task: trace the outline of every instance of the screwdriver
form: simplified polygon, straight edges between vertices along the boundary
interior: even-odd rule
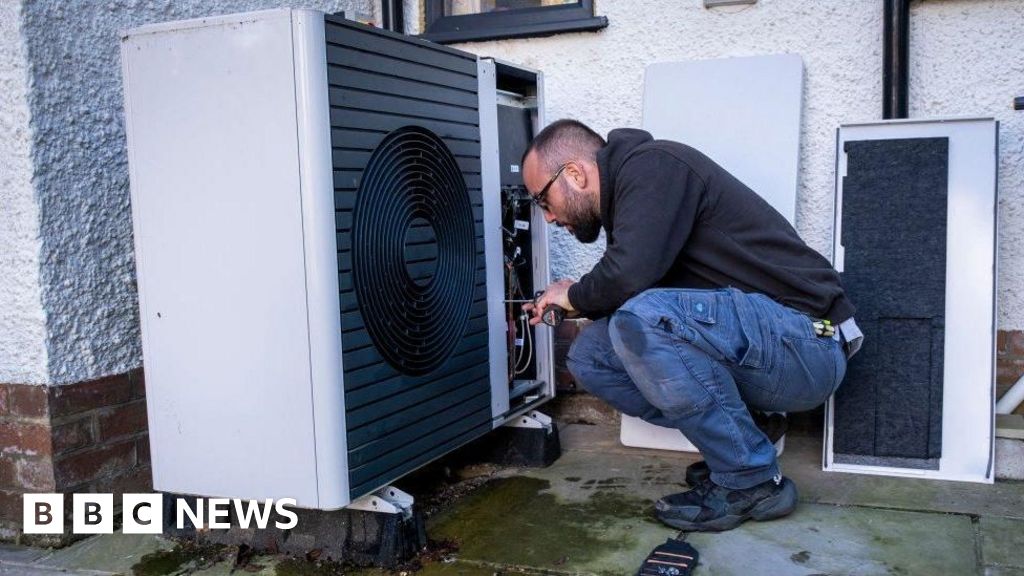
[[[545,308],[541,316],[543,323],[550,326],[555,327],[559,325],[564,319],[566,315],[566,310],[560,306],[552,304]]]
[[[566,315],[565,309],[560,306],[552,304],[545,308],[540,316],[543,323],[549,326],[554,327],[558,326],[564,319]],[[506,303],[535,303],[537,299],[509,299],[503,301]],[[538,292],[538,298],[543,292]]]

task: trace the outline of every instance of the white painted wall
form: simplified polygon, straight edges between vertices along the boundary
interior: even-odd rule
[[[374,18],[374,0],[93,0],[78,2],[39,0],[28,2],[5,0],[0,3],[0,173],[2,179],[0,221],[0,297],[0,381],[64,384],[125,372],[142,364],[138,322],[119,55],[120,31],[142,24],[287,6],[315,8],[329,12],[345,10],[350,17]]]
[[[0,2],[0,382],[43,383],[47,381],[46,322],[41,300],[39,277],[39,217],[31,180],[31,135],[28,99],[29,81],[24,38],[21,31],[21,2]]]
[[[455,47],[544,70],[549,120],[574,116],[603,133],[617,127],[641,125],[643,71],[647,63],[780,53],[800,53],[805,65],[804,110],[796,225],[809,245],[827,255],[830,251],[834,186],[835,130],[840,123],[881,118],[883,0],[760,0],[754,5],[705,9],[701,0],[597,0],[597,14],[607,16],[610,27],[600,32],[556,35],[551,37],[462,44]],[[1012,97],[1024,94],[1024,3],[1019,0],[920,0],[911,4],[911,65],[910,112],[913,117],[962,115],[995,117],[1002,122],[1000,145],[1000,329],[1024,329],[1024,112],[1012,111]],[[554,230],[553,265],[555,277],[577,277],[590,269],[603,249],[598,245],[581,246],[562,230]],[[758,95],[749,95],[754,106]]]

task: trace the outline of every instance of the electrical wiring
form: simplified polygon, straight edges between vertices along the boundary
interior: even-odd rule
[[[513,380],[515,369],[517,363],[515,341],[517,336],[516,331],[516,326],[514,320],[514,305],[511,301],[514,299],[513,284],[513,279],[515,272],[510,260],[505,258],[505,285],[507,290],[506,295],[506,319],[507,341],[508,354],[507,355],[507,372],[509,376],[509,384]]]
[[[528,221],[530,207],[521,188],[515,187],[502,188],[504,199],[502,203],[502,222],[503,250],[505,273],[506,323],[507,329],[508,373],[510,386],[517,376],[531,377],[530,373],[534,368],[534,346],[533,329],[529,324],[529,315],[522,310],[522,303],[532,297],[530,261],[530,234],[523,231],[528,228],[520,226],[520,221]],[[524,284],[529,288],[524,292]]]
[[[523,326],[524,340],[524,345],[523,347],[526,351],[527,357],[521,368],[517,365],[515,375],[521,374],[529,368],[533,358],[533,344],[532,333],[528,328],[528,315],[524,312],[521,316],[521,321]]]

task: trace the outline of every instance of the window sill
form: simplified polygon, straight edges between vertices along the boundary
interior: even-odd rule
[[[524,24],[513,26],[503,26],[499,29],[487,30],[473,29],[463,30],[457,29],[445,31],[436,31],[424,33],[419,37],[432,41],[445,44],[450,43],[496,40],[553,35],[559,33],[595,31],[608,27],[608,19],[602,15],[580,19]]]

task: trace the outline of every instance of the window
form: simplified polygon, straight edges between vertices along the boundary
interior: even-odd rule
[[[607,18],[593,16],[593,0],[424,0],[426,12],[426,31],[422,37],[433,41],[445,43],[548,35],[561,32],[597,30],[608,26]]]

